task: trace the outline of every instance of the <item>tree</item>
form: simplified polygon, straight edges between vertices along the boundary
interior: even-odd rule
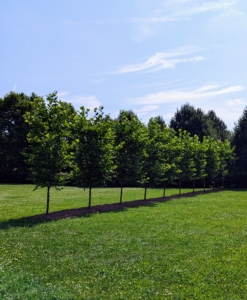
[[[165,152],[168,139],[167,132],[168,128],[161,126],[157,118],[151,118],[146,128],[147,132],[145,146],[145,155],[143,155],[142,177],[142,181],[144,184],[145,191],[144,192],[144,200],[146,200],[146,196],[147,186],[153,187],[162,183],[164,179],[164,174],[166,173],[168,165],[167,162]]]
[[[187,131],[185,131],[179,130],[179,135],[178,140],[179,142],[178,147],[180,159],[177,163],[178,167],[179,190],[179,194],[181,194],[181,181],[186,180],[192,180],[195,178],[196,172],[194,156],[195,151],[193,147],[194,146],[193,141],[193,137],[191,137]]]
[[[231,166],[235,159],[234,152],[234,148],[233,148],[228,140],[223,141],[225,142],[218,142],[219,146],[219,157],[220,161],[219,168],[218,180],[222,181],[222,185],[224,188],[224,182],[226,177],[229,173],[230,166]]]
[[[193,186],[193,191],[194,193],[195,184],[195,180],[203,179],[204,181],[204,191],[205,189],[205,180],[204,180],[207,174],[206,173],[207,156],[206,155],[207,148],[205,144],[205,143],[200,142],[198,136],[195,135],[193,138],[193,147],[192,145],[193,152],[193,156],[195,168],[196,172],[192,174]]]
[[[75,162],[76,166],[75,171],[75,177],[76,181],[80,186],[89,187],[89,200],[88,207],[91,207],[91,193],[92,187],[99,186],[104,186],[108,180],[112,178],[115,169],[114,154],[114,134],[112,126],[112,122],[109,115],[104,116],[103,107],[99,107],[99,109],[94,109],[94,116],[88,119],[89,110],[81,106],[80,114],[76,116],[75,123],[75,129],[77,141],[75,155]]]
[[[225,139],[230,139],[231,135],[230,131],[228,130],[226,125],[216,114],[213,110],[211,110],[205,115],[206,117],[207,122],[209,129],[209,135],[215,139],[222,141],[227,140]]]
[[[28,96],[23,93],[10,92],[9,94],[5,95],[3,99],[0,99],[0,159],[1,163],[0,176],[0,182],[26,182],[28,174],[28,167],[22,152],[24,151],[28,152],[27,134],[29,130],[29,126],[24,120],[23,115],[31,110],[31,103],[36,96],[34,93]]]
[[[237,123],[234,128],[233,135],[232,143],[235,148],[236,161],[234,169],[235,185],[241,187],[247,187],[247,107],[246,107],[243,112],[242,116],[239,119]]]
[[[206,136],[210,134],[209,127],[206,121],[206,119],[205,115],[201,109],[196,109],[191,105],[187,103],[183,105],[182,105],[180,109],[175,114],[173,118],[171,119],[170,124],[170,128],[172,128],[178,133],[180,129],[185,130],[190,133],[191,136],[197,135],[198,136],[200,141],[202,141],[204,136]]]
[[[72,153],[72,146],[70,142],[71,129],[75,113],[74,109],[71,104],[59,101],[57,98],[57,93],[55,92],[47,96],[47,104],[42,97],[35,98],[32,104],[32,111],[25,113],[25,119],[29,126],[29,131],[27,137],[31,149],[31,153],[26,154],[28,165],[29,163],[31,175],[30,178],[36,185],[35,190],[39,187],[47,187],[46,215],[49,213],[50,195],[50,188],[53,187],[58,188],[60,184],[64,184],[69,175],[67,171],[69,166],[71,165]]]
[[[151,120],[155,120],[159,126],[161,130],[165,130],[163,129],[166,128],[166,124],[162,116],[158,116],[153,118],[152,117],[149,121],[150,123]]]
[[[206,148],[206,158],[207,162],[206,167],[206,172],[208,180],[213,184],[213,187],[215,187],[215,182],[219,174],[220,166],[220,157],[219,146],[219,142],[210,137],[205,137],[203,141],[204,144]]]
[[[121,110],[119,115],[115,123],[115,132],[116,162],[117,166],[116,171],[116,181],[120,184],[121,188],[120,193],[120,203],[122,203],[123,186],[127,184],[132,185],[140,184],[142,176],[142,165],[143,157],[145,154],[145,142],[146,138],[145,133],[145,128],[144,124],[139,121],[134,114],[129,114],[129,112]]]
[[[182,105],[180,109],[176,112],[174,116],[170,122],[170,128],[172,128],[178,133],[179,129],[185,130],[191,134],[191,136],[197,135],[202,142],[204,136],[209,136],[217,140],[223,141],[230,138],[230,133],[227,129],[226,124],[217,116],[213,110],[211,110],[206,114],[199,108],[196,109],[195,107],[187,103]]]

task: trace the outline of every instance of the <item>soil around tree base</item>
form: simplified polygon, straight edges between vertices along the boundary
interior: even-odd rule
[[[58,220],[66,218],[70,218],[97,213],[101,213],[115,211],[124,210],[127,208],[151,205],[158,202],[164,202],[179,198],[192,197],[199,195],[218,192],[225,190],[221,188],[215,188],[217,189],[212,189],[204,191],[200,191],[181,194],[165,197],[153,198],[145,200],[137,200],[120,203],[107,204],[92,206],[89,208],[86,207],[66,210],[52,212],[47,215],[45,214],[41,214],[30,217],[31,219],[36,220],[48,220],[46,221]]]

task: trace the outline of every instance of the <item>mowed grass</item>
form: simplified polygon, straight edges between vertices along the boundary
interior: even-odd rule
[[[187,198],[183,198],[136,208],[129,208],[123,211],[94,214],[77,218],[46,222],[32,222],[24,219],[8,221],[8,215],[1,216],[0,229],[0,299],[143,299],[246,299],[247,291],[247,220],[246,216],[247,192],[239,190],[234,191],[230,190]],[[23,203],[28,195],[24,193],[18,197],[8,199],[13,212]],[[1,191],[0,215],[6,202]],[[24,214],[21,209],[17,218],[30,214],[31,210]],[[66,195],[75,204],[72,191]],[[24,186],[14,186],[21,191]],[[9,190],[4,186],[5,196]],[[40,205],[38,199],[35,204]],[[58,193],[64,194],[65,190]],[[17,214],[12,212],[12,217]],[[13,192],[13,186],[9,187]]]
[[[45,213],[46,205],[46,188],[41,188],[34,191],[34,185],[0,185],[0,220],[14,219],[33,215]],[[51,189],[50,212],[68,209],[84,207],[88,207],[88,196],[89,190],[81,188],[64,186],[60,191],[53,188]],[[119,202],[120,196],[120,188],[92,188],[92,205],[99,205]],[[144,195],[144,188],[123,188],[123,202],[127,201],[143,199]],[[147,198],[155,198],[163,196],[163,189],[147,189]],[[169,196],[178,194],[178,189],[166,189],[166,196]],[[182,189],[182,193],[192,192],[192,189]]]

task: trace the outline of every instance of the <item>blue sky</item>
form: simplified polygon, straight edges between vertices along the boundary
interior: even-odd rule
[[[162,115],[168,124],[177,109],[187,102],[206,111],[213,109],[223,120],[231,130],[239,118],[247,104],[247,0],[241,0],[123,0],[114,1],[106,0],[38,0],[0,0],[0,63],[1,69],[0,98],[11,91],[37,94],[43,96],[58,90],[59,98],[72,103],[77,108],[83,106],[93,108],[103,104],[105,112],[114,117],[118,115],[120,109],[132,109],[145,123],[152,116]]]

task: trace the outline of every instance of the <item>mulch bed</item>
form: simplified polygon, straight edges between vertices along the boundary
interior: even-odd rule
[[[53,212],[48,214],[49,215],[43,214],[36,215],[31,217],[31,219],[36,220],[48,220],[46,221],[59,220],[65,218],[77,217],[90,214],[97,213],[102,213],[106,212],[123,210],[127,208],[142,206],[147,205],[151,205],[157,202],[163,202],[179,198],[191,197],[203,194],[213,193],[224,190],[221,188],[211,190],[201,191],[175,195],[163,198],[163,197],[144,200],[139,200],[124,202],[122,204],[118,203],[99,205],[95,206],[91,206],[91,208],[86,208],[86,207],[74,209],[65,210]]]

